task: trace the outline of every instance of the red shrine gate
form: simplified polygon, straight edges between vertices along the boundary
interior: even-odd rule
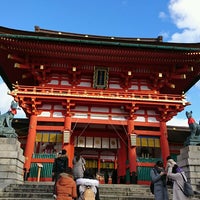
[[[161,38],[150,39],[116,38],[80,35],[43,30],[36,27],[36,33],[8,29],[1,27],[0,32],[0,64],[3,77],[9,87],[15,83],[11,94],[24,110],[30,120],[24,153],[26,159],[25,168],[31,172],[29,180],[36,180],[33,170],[36,170],[36,163],[43,163],[45,168],[44,173],[49,170],[49,174],[43,174],[42,180],[50,180],[52,163],[56,152],[63,148],[67,150],[71,167],[74,151],[78,151],[87,159],[87,167],[95,168],[100,173],[107,169],[112,170],[117,168],[119,181],[130,183],[133,176],[138,175],[138,183],[144,184],[149,181],[148,171],[159,158],[165,160],[170,153],[167,133],[166,122],[188,105],[183,94],[198,80],[200,71],[198,66],[199,54],[198,44],[172,44],[162,42]]]

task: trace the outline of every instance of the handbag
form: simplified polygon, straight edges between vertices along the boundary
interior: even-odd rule
[[[186,197],[190,197],[194,196],[194,192],[191,185],[188,181],[186,181],[182,173],[181,174],[182,176],[184,181],[184,185],[183,188],[178,185],[179,187]]]
[[[168,177],[167,181],[167,185],[172,188],[173,187],[173,183],[172,179],[169,179]]]

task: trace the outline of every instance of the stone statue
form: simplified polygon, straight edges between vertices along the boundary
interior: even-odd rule
[[[12,121],[14,117],[15,114],[17,114],[17,109],[19,109],[18,107],[18,103],[14,101],[12,101],[11,104],[9,111],[8,111],[5,113],[1,115],[0,116],[0,137],[12,137],[16,138],[19,136],[15,133],[15,129],[12,126]]]
[[[188,145],[200,145],[200,125],[196,123],[196,122],[192,116],[192,111],[188,112],[187,110],[186,112],[186,116],[188,119],[188,123],[191,133],[189,137],[187,139],[185,143],[186,147]]]

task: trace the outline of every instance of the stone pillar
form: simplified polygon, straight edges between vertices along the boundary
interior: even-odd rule
[[[9,184],[14,183],[23,183],[23,179],[24,173],[23,169],[24,167],[24,163],[25,159],[23,155],[23,151],[20,146],[20,142],[15,138],[0,138],[0,188],[2,188]]]
[[[180,155],[177,156],[177,163],[184,171],[188,179],[192,186],[194,191],[197,191],[197,185],[199,185],[200,179],[200,146],[194,146],[190,145],[185,147],[180,150]]]

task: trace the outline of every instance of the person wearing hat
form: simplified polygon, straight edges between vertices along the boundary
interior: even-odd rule
[[[168,172],[169,167],[172,166],[172,167],[177,164],[176,163],[172,158],[173,157],[169,156],[166,158],[167,161],[165,169],[166,172]],[[172,189],[173,185],[173,180],[168,177],[167,178],[167,185],[171,187]]]
[[[151,179],[154,184],[154,192],[155,200],[169,200],[167,187],[166,180],[166,173],[163,166],[163,162],[161,161],[157,161],[154,167],[151,169],[150,174]]]
[[[55,185],[54,183],[53,197],[56,198],[56,183],[61,173],[65,172],[68,168],[68,159],[67,152],[64,148],[61,152],[61,155],[56,158],[55,159],[53,164],[52,173],[52,177],[54,177]]]
[[[183,190],[184,186],[184,182],[187,181],[187,178],[183,170],[176,164],[171,164],[168,169],[167,176],[173,180],[174,181],[173,184],[173,200],[189,200],[190,198],[185,196],[182,190]]]
[[[166,158],[167,162],[166,167],[166,171],[168,171],[168,168],[172,166],[172,167],[176,164],[178,164],[171,158],[173,157],[169,156]]]

